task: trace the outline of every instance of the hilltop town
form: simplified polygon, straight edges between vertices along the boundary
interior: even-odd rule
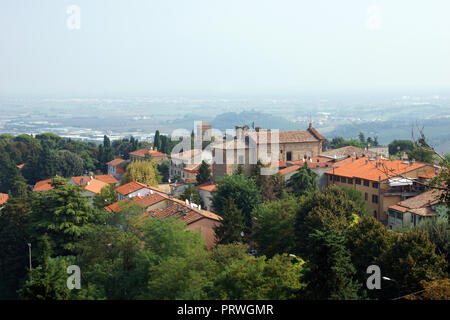
[[[169,137],[156,132],[152,143],[138,141],[133,137],[110,141],[107,135],[99,146],[46,133],[35,135],[0,135],[1,164],[0,169],[0,226],[6,242],[21,247],[17,240],[8,240],[10,232],[16,232],[16,238],[31,239],[30,248],[48,242],[55,257],[74,256],[89,269],[89,278],[98,286],[103,286],[104,280],[95,279],[94,270],[108,261],[121,264],[121,253],[111,260],[87,262],[85,255],[103,252],[109,242],[128,252],[118,241],[120,237],[137,237],[143,232],[142,249],[133,249],[133,255],[156,254],[155,245],[195,254],[212,254],[211,260],[219,250],[237,250],[256,263],[275,263],[276,256],[282,259],[280,267],[287,267],[293,257],[319,271],[305,278],[295,271],[294,282],[285,285],[298,288],[304,280],[312,291],[301,291],[299,298],[314,297],[322,299],[338,293],[331,287],[318,296],[311,282],[329,271],[321,263],[321,250],[341,250],[347,261],[343,266],[350,283],[341,283],[341,299],[354,299],[359,297],[384,298],[412,292],[427,285],[419,281],[441,281],[448,270],[448,241],[437,240],[429,227],[448,223],[448,188],[444,179],[448,167],[426,143],[425,137],[420,141],[395,140],[388,146],[379,146],[375,139],[359,134],[359,139],[347,140],[337,137],[328,142],[311,123],[305,130],[282,131],[255,126],[241,125],[223,133],[213,128],[211,124],[199,121],[191,133],[175,137]],[[362,286],[368,265],[380,265],[384,272],[400,282],[393,291],[372,292]],[[427,248],[426,262],[421,262],[421,270],[435,270],[427,274],[410,270],[417,281],[412,284],[403,269],[414,268],[399,261],[406,254],[425,261],[424,251],[418,251]],[[152,299],[165,298],[141,288],[139,292]],[[99,296],[126,298],[126,294],[104,292]],[[19,217],[24,228],[16,230],[10,223]],[[223,287],[214,297],[225,298],[229,290]],[[284,291],[274,299],[293,298],[292,294]],[[8,292],[14,296],[17,286],[13,280]],[[89,249],[85,247],[91,240],[98,243]],[[17,271],[17,282],[26,274]],[[153,268],[162,268],[164,264],[152,263]],[[175,276],[172,271],[165,270],[167,277]],[[179,293],[174,292],[166,297],[177,298]],[[255,298],[270,297],[258,292]],[[190,232],[188,238],[181,234],[182,230]],[[154,286],[161,278],[151,278]],[[16,261],[12,268],[18,268],[22,264]],[[163,292],[167,284],[158,284]],[[105,226],[99,226],[97,221],[105,221]],[[417,245],[407,249],[410,244],[418,241]],[[361,257],[361,250],[370,250]],[[289,281],[282,275],[280,282]]]

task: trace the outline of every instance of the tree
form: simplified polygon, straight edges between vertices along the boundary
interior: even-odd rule
[[[159,151],[161,151],[161,141],[160,134],[159,130],[156,130],[154,138],[154,142],[153,144],[155,148]]]
[[[359,222],[352,225],[348,230],[346,234],[348,240],[347,247],[351,253],[351,257],[352,263],[355,267],[357,272],[357,279],[364,284],[368,276],[366,272],[368,266],[373,265],[378,265],[383,273],[385,269],[384,258],[391,249],[397,236],[394,232],[390,231],[373,217],[368,216],[364,216]],[[386,292],[378,290],[366,290],[366,287],[361,287],[370,298],[383,298]]]
[[[447,265],[444,258],[435,253],[435,246],[422,231],[410,231],[405,233],[397,239],[392,248],[386,255],[384,260],[385,270],[384,274],[388,277],[396,280],[401,295],[412,293],[423,289],[420,280],[431,281],[441,279],[446,276],[445,271]]]
[[[113,160],[114,158],[114,151],[111,145],[110,139],[105,135],[104,136],[103,145],[100,145],[99,148],[98,159],[100,167],[99,169],[103,172],[107,172],[107,167],[106,163]]]
[[[447,260],[447,265],[450,260],[450,227],[448,219],[445,217],[435,217],[437,218],[426,219],[422,219],[417,226],[416,224],[415,230],[419,230],[426,234],[430,240],[436,247],[436,254],[442,256]],[[448,266],[447,267],[447,271],[449,271]]]
[[[157,186],[158,184],[154,163],[150,162],[142,161],[135,161],[126,166],[126,171],[121,181],[122,186],[123,185],[132,181],[135,181],[152,186]]]
[[[83,174],[83,159],[78,155],[74,153],[67,150],[61,150],[56,153],[56,173],[61,176],[68,177],[79,176]]]
[[[435,154],[434,149],[430,147],[426,141],[425,135],[424,134],[422,130],[420,130],[420,137],[417,141],[415,140],[413,141],[414,145],[414,148],[408,152],[408,156],[411,160],[413,159],[421,162],[425,162],[432,163]]]
[[[239,259],[232,259],[215,273],[215,277],[212,278],[212,284],[204,291],[207,291],[208,299],[216,299],[223,300],[228,299],[233,300],[237,299],[242,300],[266,300],[270,299],[277,300],[294,299],[294,293],[304,287],[302,275],[303,271],[303,260],[285,255],[276,255],[272,259],[268,259],[264,256],[260,257],[254,257],[246,255]],[[240,248],[244,253],[245,247],[241,246]]]
[[[185,188],[183,192],[179,197],[179,199],[184,201],[187,200],[191,203],[194,203],[198,205],[204,206],[204,204],[201,198],[198,190],[197,190],[190,182],[186,188]]]
[[[426,281],[422,280],[420,285],[424,288],[424,292],[416,295],[410,295],[404,298],[411,300],[450,300],[450,279],[446,279],[430,281]]]
[[[196,176],[196,184],[199,185],[211,181],[211,173],[210,166],[204,161],[202,161],[198,171],[199,171],[197,175]]]
[[[223,219],[219,225],[214,227],[217,243],[223,244],[227,244],[235,242],[242,242],[242,237],[241,233],[244,231],[245,227],[244,222],[244,218],[241,210],[237,208],[232,198],[228,198],[226,203],[222,211],[222,217]]]
[[[162,177],[162,182],[168,182],[169,176],[169,161],[166,159],[164,159],[161,163],[157,165],[157,170],[161,173]]]
[[[408,152],[414,149],[414,145],[412,141],[408,140],[393,140],[388,146],[390,156],[391,155],[397,155],[402,153],[403,152]]]
[[[116,187],[114,184],[110,184],[106,186],[105,186],[101,189],[100,193],[95,195],[93,201],[94,205],[99,209],[103,209],[104,207],[116,202],[118,198],[117,192],[115,191]]]
[[[92,223],[99,223],[104,217],[102,213],[95,210],[89,205],[86,198],[81,195],[81,187],[64,183],[56,178],[53,184],[55,188],[49,191],[34,193],[32,201],[32,213],[30,226],[32,238],[39,239],[43,233],[49,233],[49,238],[56,255],[66,255],[71,253],[77,240],[83,235],[86,226]]]
[[[19,287],[21,282],[25,277],[28,264],[28,248],[27,243],[30,242],[30,238],[26,231],[29,227],[31,211],[30,207],[30,203],[27,199],[17,198],[11,198],[0,211],[0,246],[1,250],[0,269],[0,299],[6,299],[17,298],[16,292]]]
[[[351,224],[355,222],[363,213],[359,207],[351,200],[345,191],[335,186],[331,186],[321,191],[317,191],[311,194],[302,200],[301,199],[300,209],[296,212],[295,231],[297,242],[297,246],[296,250],[300,254],[304,252],[308,239],[309,234],[316,230],[323,231],[333,230],[339,233],[345,232]]]
[[[261,188],[261,195],[265,201],[274,201],[280,198],[282,194],[283,190],[284,184],[283,176],[278,172],[272,175],[261,175],[261,169],[270,166],[268,165],[264,165],[259,159],[255,167],[253,167],[251,172],[251,176],[256,182],[257,186]]]
[[[296,245],[295,240],[295,234],[294,229],[296,212],[299,208],[299,202],[294,196],[287,196],[275,202],[267,202],[259,205],[255,208],[253,213],[254,219],[253,225],[252,240],[256,243],[258,254],[271,257],[276,254],[287,253],[293,253]]]
[[[350,200],[354,202],[358,207],[361,215],[370,215],[370,213],[367,208],[367,201],[366,201],[362,192],[354,188],[344,186],[342,189],[348,196]]]
[[[309,168],[308,164],[305,160],[304,166],[299,169],[298,172],[293,175],[287,182],[287,186],[291,191],[294,195],[298,197],[303,196],[310,194],[318,189],[317,180],[317,174]]]
[[[237,208],[241,210],[243,214],[246,228],[244,232],[248,231],[249,232],[251,228],[251,214],[253,210],[258,204],[262,202],[261,191],[254,181],[253,179],[245,177],[244,175],[233,175],[231,176],[225,176],[217,185],[217,190],[213,192],[212,201],[212,205],[218,214],[221,215],[228,201],[228,198],[232,198]]]
[[[332,230],[324,231],[316,230],[308,235],[307,250],[307,256],[308,260],[303,281],[307,282],[307,287],[301,292],[299,297],[308,299],[319,300],[341,300],[358,299],[358,293],[360,286],[353,278],[356,272],[354,267],[351,263],[350,252],[346,249],[345,244],[346,240],[344,235]]]
[[[40,265],[32,270],[28,279],[19,293],[22,298],[28,300],[66,300],[69,298],[70,292],[66,285],[67,274],[66,273],[66,268],[73,263],[68,258],[58,257],[51,260],[51,249],[49,240],[47,235],[43,235],[41,242],[41,246]]]
[[[366,145],[367,144],[364,133],[362,132],[360,132],[358,136],[359,138],[360,143],[364,145]]]

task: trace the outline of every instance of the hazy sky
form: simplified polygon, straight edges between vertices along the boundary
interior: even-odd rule
[[[347,90],[406,87],[450,88],[450,0],[388,0],[384,1],[348,0],[225,0],[0,0],[0,95],[42,94],[47,95],[150,95],[260,93],[296,93],[312,90]],[[69,29],[67,22],[69,15],[67,9],[71,4],[80,7],[80,29]]]

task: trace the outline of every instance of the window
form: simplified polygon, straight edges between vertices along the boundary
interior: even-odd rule
[[[372,187],[374,188],[378,188],[379,187],[379,183],[377,182],[372,182]]]
[[[403,220],[403,217],[401,212],[397,212],[397,217],[396,218],[400,220]]]
[[[335,176],[335,181],[339,182],[340,181],[340,177],[339,176]]]
[[[361,185],[361,179],[357,178],[355,180],[355,184]]]
[[[369,181],[368,180],[364,180],[363,184],[364,182],[364,186],[370,187],[369,186]]]
[[[353,184],[353,179],[349,178],[348,177],[347,183],[349,184]]]
[[[286,157],[286,161],[291,161],[292,159],[292,152],[287,152]]]
[[[342,183],[345,183],[346,182],[346,178],[344,177],[342,177]]]
[[[365,200],[368,201],[368,194],[366,191],[365,196]]]
[[[378,203],[378,196],[376,195],[372,195],[372,203]]]
[[[333,178],[333,177],[331,174],[329,177],[331,182]]]
[[[244,164],[244,156],[243,155],[239,155],[238,164]]]
[[[374,210],[373,214],[376,219],[377,217],[377,212],[378,211]]]

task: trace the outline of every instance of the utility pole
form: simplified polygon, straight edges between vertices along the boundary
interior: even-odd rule
[[[32,268],[31,259],[31,243],[28,243],[29,251],[29,270],[31,273]]]

